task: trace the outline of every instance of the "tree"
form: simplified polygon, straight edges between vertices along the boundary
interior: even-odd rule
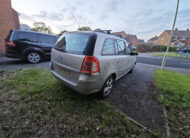
[[[68,31],[65,30],[63,31],[62,31],[58,34],[56,35],[60,36],[66,32]]]
[[[33,25],[34,27],[30,29],[33,31],[45,33],[52,34],[54,33],[51,31],[51,27],[47,26],[46,25],[44,22],[34,22]]]
[[[91,31],[91,28],[87,26],[82,26],[84,27],[80,27],[79,26],[78,31]]]

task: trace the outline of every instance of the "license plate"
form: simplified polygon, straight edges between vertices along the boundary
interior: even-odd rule
[[[70,76],[70,71],[64,69],[58,66],[57,65],[57,69],[62,73],[67,76]]]

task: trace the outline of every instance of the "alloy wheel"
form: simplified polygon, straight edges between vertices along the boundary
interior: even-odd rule
[[[106,81],[103,91],[104,96],[106,96],[110,93],[113,86],[113,81],[114,83],[113,77],[111,77]]]
[[[31,53],[29,53],[27,57],[28,61],[31,63],[38,63],[40,61],[40,57],[39,53],[33,52]]]

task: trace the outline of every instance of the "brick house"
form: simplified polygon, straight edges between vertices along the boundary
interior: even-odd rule
[[[133,45],[138,45],[139,43],[139,41],[136,35],[127,34],[125,38],[123,39],[125,39]]]
[[[158,36],[156,36],[151,38],[146,42],[149,44],[157,45],[158,41]]]
[[[142,45],[146,43],[144,41],[143,39],[138,39],[138,45]]]
[[[19,19],[18,17],[18,13],[12,8],[11,4],[11,0],[0,0],[0,51],[1,53],[5,53],[5,44],[4,40],[8,34],[9,32],[9,30],[14,29],[19,29],[20,27]]]
[[[125,38],[126,36],[126,35],[125,31],[120,31],[122,32],[113,32],[112,34],[122,38]]]
[[[190,33],[189,29],[185,30],[178,30],[177,27],[174,31],[173,37],[172,37],[171,41],[171,45],[174,46],[178,46],[178,44],[188,46],[190,46]],[[158,38],[158,45],[167,45],[168,43],[171,31],[172,30],[165,30],[163,33],[162,32]]]
[[[112,34],[122,38],[126,40],[132,44],[132,45],[136,45],[144,43],[144,40],[140,39],[138,39],[136,35],[128,34],[125,33],[125,31],[120,31],[122,32],[116,32],[112,33]]]

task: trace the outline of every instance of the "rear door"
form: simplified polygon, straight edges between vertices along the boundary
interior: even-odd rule
[[[120,40],[116,40],[117,48],[117,67],[119,74],[119,76],[123,75],[125,72],[126,74],[126,72],[128,68],[128,56],[126,54],[126,48],[124,42],[125,41]]]
[[[14,41],[16,45],[17,46],[22,50],[30,46],[32,46],[36,45],[37,41],[37,35],[38,34],[29,32],[25,32],[19,31],[21,32],[18,31],[15,37]]]
[[[90,55],[92,51],[91,52],[89,51],[93,49],[93,45],[92,42],[94,39],[94,35],[85,33],[67,33],[60,37],[56,44],[55,49],[52,49],[52,56],[51,60],[54,68],[54,71],[60,75],[65,79],[68,81],[70,81],[74,86],[77,82],[79,78],[80,73],[82,64],[84,59],[85,55]]]
[[[100,70],[101,74],[100,74],[102,79],[104,80],[107,79],[108,76],[106,76],[111,74],[109,73],[113,73],[113,71],[118,74],[117,68],[118,68],[117,62],[118,58],[117,60],[116,50],[116,46],[115,39],[111,38],[106,38],[103,43],[102,49],[101,52],[101,58],[99,58]]]

